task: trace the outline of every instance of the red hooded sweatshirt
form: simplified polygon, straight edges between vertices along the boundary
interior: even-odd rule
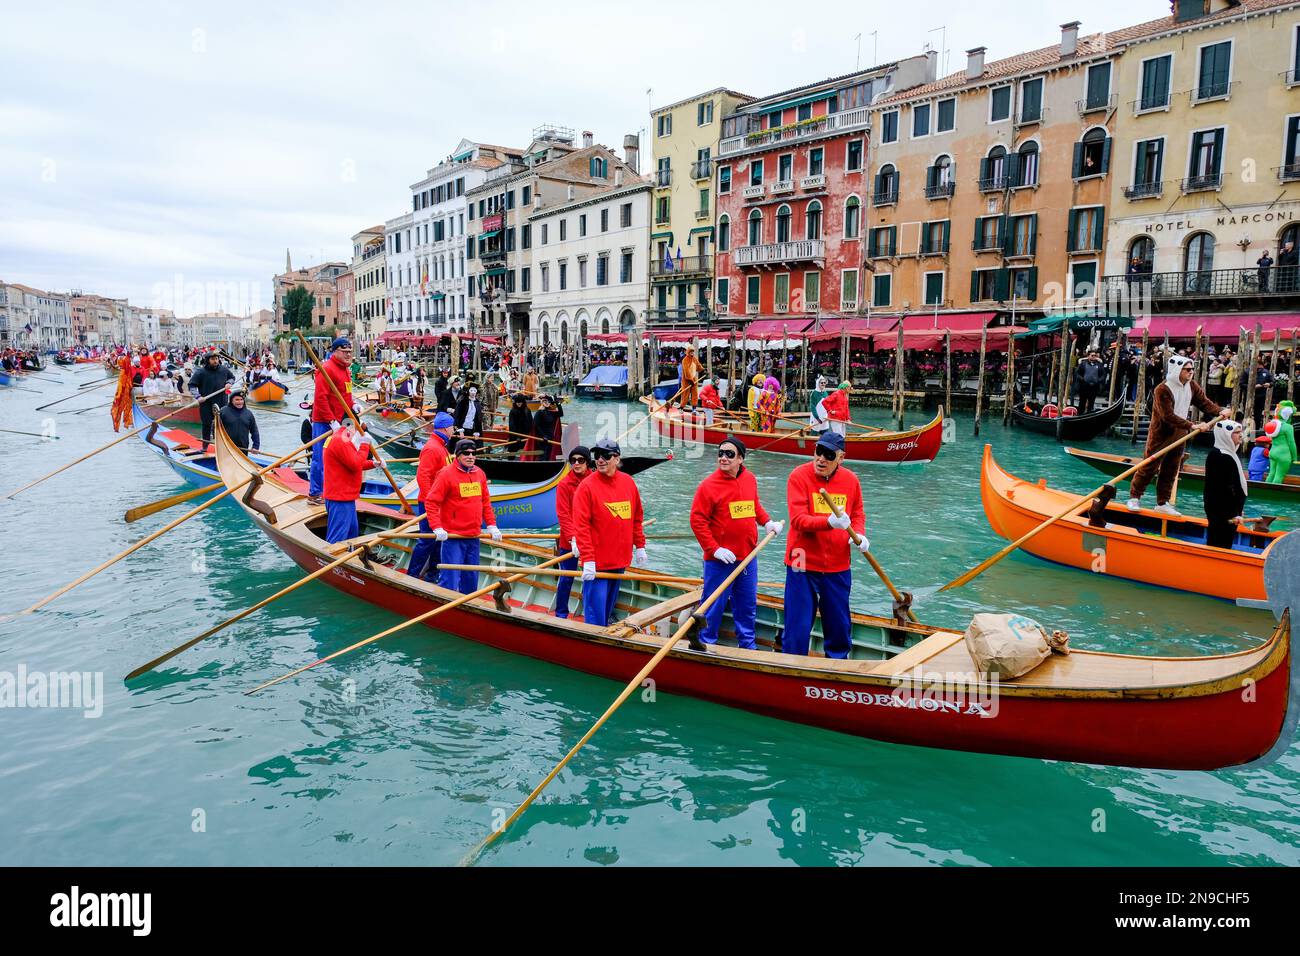
[[[419,497],[422,502],[431,492],[436,475],[453,460],[449,455],[443,442],[437,435],[431,435],[421,450],[417,467],[417,484]]]
[[[742,466],[734,478],[727,477],[721,470],[716,470],[699,485],[691,507],[690,525],[702,549],[704,559],[714,559],[717,548],[726,548],[739,558],[744,557],[757,545],[757,524],[766,524],[770,518],[760,502],[755,478],[751,472]]]
[[[478,538],[483,527],[497,524],[490,500],[487,477],[481,468],[475,466],[467,471],[454,461],[437,473],[428,496],[421,498],[430,528],[442,528],[453,538]]]
[[[840,572],[850,568],[849,531],[831,528],[826,521],[832,511],[817,492],[824,487],[843,511],[850,516],[852,528],[862,535],[865,530],[865,517],[860,484],[856,475],[842,465],[826,481],[817,476],[812,462],[808,462],[793,470],[787,483],[789,527],[785,564],[797,570],[824,572]]]
[[[336,352],[321,363],[321,367],[334,383],[348,405],[345,409],[335,397],[329,386],[319,371],[315,375],[312,419],[313,423],[344,422],[348,417],[348,412],[354,403],[350,388],[350,369],[342,360],[341,355]]]
[[[556,503],[559,527],[559,542],[562,552],[568,550],[572,539],[577,538],[573,515],[574,497],[578,488],[587,478],[596,473],[589,465],[587,472],[580,478],[571,471],[567,472],[556,488]]]
[[[848,421],[850,417],[847,391],[837,388],[831,391],[822,401],[822,405],[830,419],[838,421]]]
[[[358,451],[350,440],[339,437],[339,432],[324,439],[323,462],[323,498],[335,501],[356,501],[359,495],[365,469],[376,466],[370,459],[370,447],[368,441],[363,441]]]
[[[637,486],[630,476],[618,471],[610,479],[598,472],[579,483],[574,496],[572,521],[579,548],[579,557],[582,562],[595,561],[598,571],[626,568],[631,562],[633,549],[645,546],[642,503]]]

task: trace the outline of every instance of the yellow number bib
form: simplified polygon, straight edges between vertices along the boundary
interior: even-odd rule
[[[605,505],[613,516],[625,520],[630,520],[632,516],[632,510],[631,501],[626,501],[609,502],[605,502]]]
[[[481,486],[479,482],[462,482],[459,486],[461,498],[481,497]]]
[[[756,517],[755,504],[754,500],[744,500],[742,501],[733,501],[729,503],[730,517],[733,519],[742,519],[746,518],[753,519]]]
[[[811,500],[813,514],[831,514],[832,510],[830,508],[822,498],[820,494],[813,494]],[[842,511],[846,510],[847,500],[847,494],[831,494],[830,497],[838,508]]]

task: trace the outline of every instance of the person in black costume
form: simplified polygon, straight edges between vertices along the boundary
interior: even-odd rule
[[[527,438],[533,434],[533,417],[527,406],[527,397],[522,393],[515,393],[512,398],[512,406],[509,414],[507,428],[513,433],[511,442],[507,445],[508,454],[517,455],[523,450]]]
[[[1239,455],[1243,434],[1243,426],[1235,421],[1225,420],[1217,423],[1213,430],[1215,447],[1207,453],[1203,497],[1208,526],[1206,543],[1211,547],[1230,548],[1234,542],[1247,497],[1247,480]]]
[[[537,445],[540,455],[536,456],[538,460],[556,460],[559,449],[559,426],[564,413],[553,396],[545,393],[542,397],[543,406],[534,415],[532,434],[537,438]]]

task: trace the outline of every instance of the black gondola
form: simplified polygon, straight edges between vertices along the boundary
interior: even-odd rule
[[[1061,441],[1080,442],[1088,441],[1105,432],[1119,421],[1124,409],[1124,401],[1122,397],[1109,406],[1086,414],[1069,415],[1047,418],[1025,412],[1019,403],[1012,408],[1012,424],[1042,434],[1052,435]]]

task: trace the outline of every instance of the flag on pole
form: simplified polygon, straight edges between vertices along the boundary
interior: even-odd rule
[[[680,244],[677,249],[676,257],[677,261],[677,271],[681,271],[682,267],[682,262],[683,258],[681,249]]]
[[[665,244],[664,251],[663,269],[665,273],[670,273],[674,271],[673,262],[671,252]]]

